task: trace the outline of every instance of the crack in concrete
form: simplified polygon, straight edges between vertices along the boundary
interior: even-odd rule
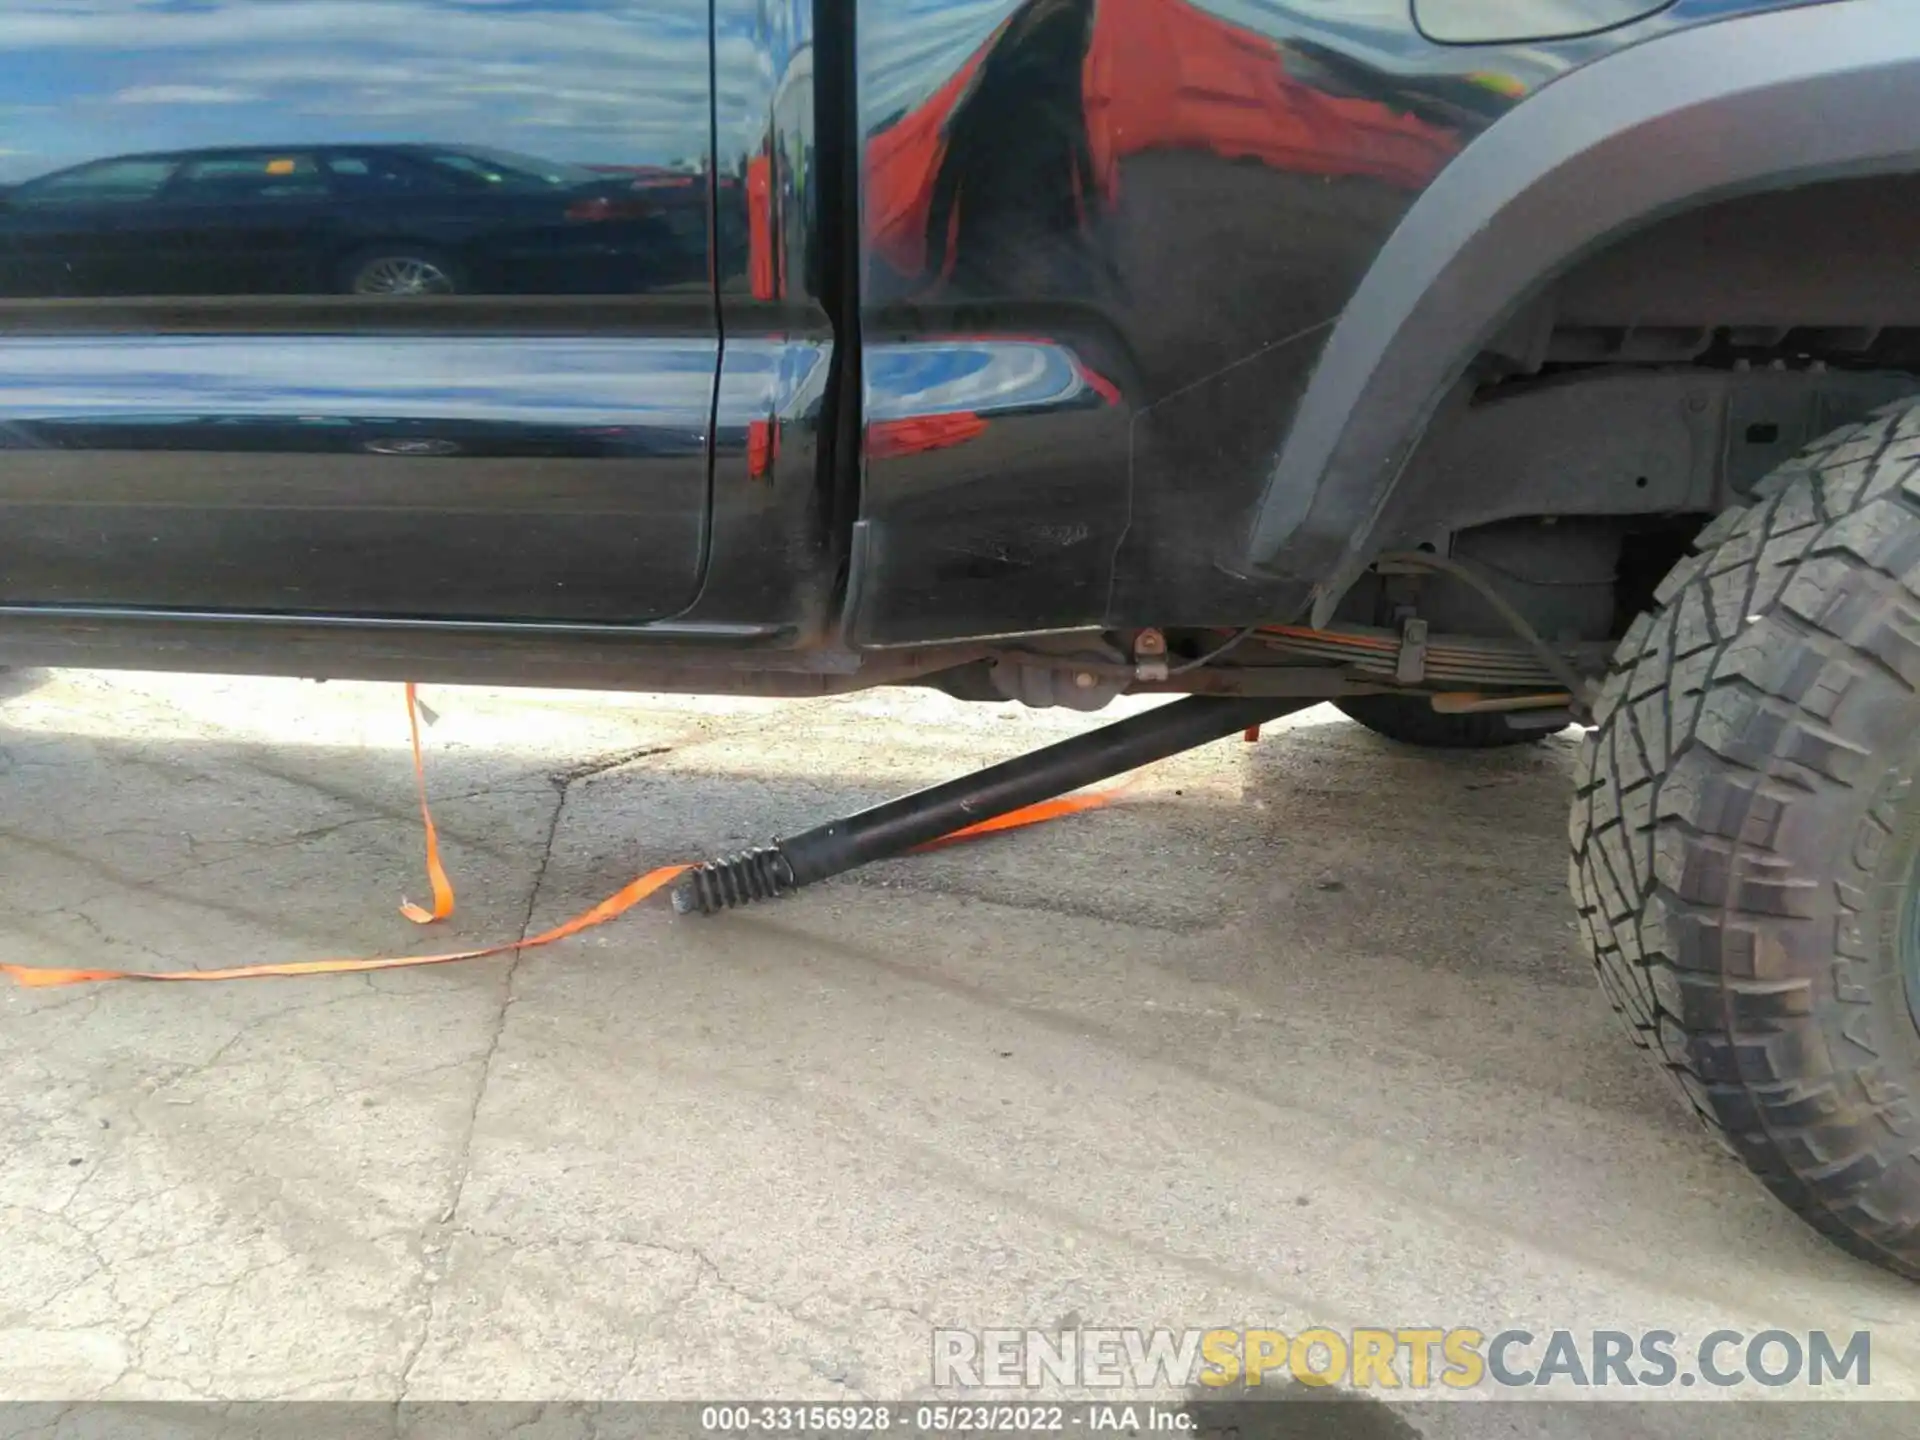
[[[37,1320],[47,1310],[69,1295],[92,1283],[97,1278],[106,1276],[111,1294],[110,1268],[94,1243],[93,1237],[63,1215],[23,1206],[5,1207],[27,1211],[41,1216],[66,1229],[76,1236],[92,1267],[76,1278],[35,1299],[25,1306],[11,1305],[0,1309],[0,1325],[10,1326],[25,1321]],[[48,1325],[49,1329],[58,1330],[66,1327]]]
[[[662,743],[636,746],[609,754],[601,758],[550,773],[548,778],[553,785],[564,793],[572,783],[614,770],[640,759],[673,752],[677,746]]]
[[[748,1287],[731,1278],[701,1244],[610,1234],[584,1237],[545,1237],[540,1244],[549,1248],[602,1245],[652,1252],[693,1261],[696,1267],[694,1279],[681,1294],[666,1302],[647,1319],[646,1329],[676,1314],[707,1285],[746,1304],[773,1311],[800,1329],[821,1334],[844,1337],[854,1333],[845,1323],[806,1310],[810,1297],[790,1302]],[[855,1314],[902,1313],[931,1325],[931,1321],[919,1312],[892,1302],[865,1300],[842,1307]],[[507,1237],[458,1223],[454,1229],[476,1239],[503,1244],[511,1243]]]
[[[692,1280],[683,1291],[655,1309],[632,1334],[616,1389],[620,1389],[639,1369],[645,1344],[657,1334],[659,1325],[676,1317],[704,1288],[710,1287],[747,1304],[771,1310],[805,1333],[844,1338],[853,1334],[847,1327],[804,1312],[805,1298],[794,1304],[749,1289],[732,1280],[703,1248],[697,1244],[617,1238],[573,1241],[577,1244],[614,1244],[693,1260],[696,1268]],[[850,1378],[846,1369],[833,1366],[814,1355],[787,1352],[816,1377],[864,1400],[873,1398]],[[862,1307],[859,1313],[868,1314],[885,1307]]]
[[[87,1207],[83,1225],[71,1214],[102,1168],[98,1163],[79,1176],[53,1218],[71,1233],[86,1258],[84,1272],[38,1300],[31,1313],[44,1315],[73,1293],[98,1284],[122,1319],[118,1327],[125,1350],[119,1369],[96,1393],[109,1394],[129,1383],[160,1383],[203,1397],[205,1393],[176,1366],[191,1374],[206,1364],[207,1354],[159,1357],[148,1353],[154,1325],[200,1296],[218,1296],[199,1331],[216,1348],[229,1332],[238,1293],[255,1277],[295,1262],[297,1257],[258,1253],[234,1273],[178,1288],[168,1284],[165,1296],[128,1306],[116,1285],[116,1269],[209,1242],[211,1233],[146,1246],[109,1264],[97,1240],[113,1221],[98,1204]],[[473,1167],[475,1138],[511,1010],[517,999],[518,952],[499,979],[499,1001],[483,1050],[421,1073],[476,1065],[471,1097],[438,1211],[403,1231],[417,1248],[418,1271],[402,1313],[417,1331],[404,1337],[393,1406],[396,1424],[432,1334],[449,1251],[460,1233],[476,1233],[458,1222]],[[108,930],[84,908],[130,889],[233,915],[231,908],[168,890],[166,883],[192,873],[218,868],[269,850],[283,850],[358,827],[378,827],[395,819],[356,795],[361,812],[267,842],[187,840],[186,862],[143,877],[43,839],[20,837],[27,848],[57,855],[115,881],[115,889],[88,895],[44,913],[79,922],[97,937],[167,962],[172,957]],[[348,995],[335,994],[256,1015],[241,1022],[201,1060],[165,1066],[149,1076],[145,1094],[127,1108],[135,1130],[147,1130],[145,1107],[167,1101],[166,1090],[218,1068],[246,1046],[249,1038],[302,1011],[349,1003],[375,988],[368,976]],[[670,743],[631,746],[544,776],[556,793],[527,895],[519,939],[531,935],[573,784],[678,748]],[[789,1306],[734,1285],[698,1247],[658,1246],[663,1251],[692,1257],[699,1268],[691,1285],[647,1322],[647,1329],[666,1320],[707,1284],[748,1303],[766,1307],[817,1333],[823,1328]],[[537,794],[524,780],[442,799],[465,799],[498,793]],[[308,778],[277,773],[241,761],[242,767],[280,781],[317,789]],[[181,840],[169,832],[123,827],[115,834]],[[143,1207],[189,1182],[140,1196]],[[71,1002],[98,1005],[101,991],[89,989]],[[337,1103],[338,1094],[298,1107]],[[284,1122],[288,1112],[276,1110],[272,1123]]]
[[[200,842],[208,847],[219,846],[231,851],[153,876],[154,880],[166,880],[252,858],[258,855],[299,846],[309,841],[326,838],[351,829],[377,825],[394,825],[410,829],[417,824],[417,817],[393,815],[384,810],[371,814],[361,814],[290,834],[275,840],[258,842],[244,839]],[[490,786],[479,789],[431,797],[437,811],[445,806],[468,800],[505,795],[539,793],[530,787]],[[486,836],[465,833],[442,823],[441,828],[444,835],[471,847],[498,854],[488,848]],[[190,854],[194,852],[194,843],[188,836]]]
[[[294,1005],[278,1006],[242,1024],[206,1058],[190,1066],[186,1074],[200,1074],[217,1067],[236,1046],[257,1031],[297,1014],[364,1000],[364,993],[325,997]]]
[[[31,997],[32,1003],[13,1013],[20,1016],[41,1017],[53,1012],[79,1008],[90,1009],[97,1008],[105,991],[103,986],[86,986],[67,991],[21,991],[9,989],[3,993],[9,1002],[19,1002]],[[38,929],[15,919],[15,927],[39,935]],[[15,1016],[0,1016],[0,1023]]]
[[[419,1311],[419,1330],[400,1367],[394,1412],[396,1424],[408,1397],[414,1371],[431,1337],[433,1326],[433,1298],[441,1277],[437,1272],[461,1226],[457,1223],[472,1165],[472,1151],[480,1111],[491,1081],[493,1067],[510,1012],[517,998],[516,984],[523,951],[514,951],[509,959],[501,985],[501,1000],[484,1054],[480,1057],[479,1072],[455,1162],[455,1174],[444,1206],[421,1250],[419,1292],[409,1308]],[[625,748],[548,775],[557,792],[518,935],[523,940],[533,933],[533,923],[573,784],[648,757],[673,751],[674,744],[651,744]]]
[[[218,1398],[176,1372],[151,1368],[146,1362],[147,1334],[157,1319],[196,1296],[212,1291],[220,1293],[220,1306],[217,1318],[207,1333],[216,1345],[228,1326],[237,1289],[249,1279],[273,1270],[299,1263],[302,1256],[288,1255],[275,1259],[255,1260],[231,1276],[190,1286],[177,1292],[149,1310],[145,1319],[125,1334],[127,1361],[121,1372],[99,1389],[106,1391],[132,1376],[180,1385],[198,1399],[211,1400]]]
[[[940,1323],[916,1307],[885,1300],[871,1300],[862,1303],[860,1309],[862,1314],[895,1314],[911,1318],[923,1324],[930,1330],[940,1328]]]
[[[455,1161],[455,1174],[445,1203],[421,1249],[419,1293],[409,1308],[419,1310],[419,1332],[404,1357],[398,1376],[394,1416],[397,1425],[401,1406],[406,1404],[415,1368],[432,1334],[433,1299],[440,1277],[436,1272],[445,1258],[456,1230],[456,1221],[471,1172],[473,1145],[479,1114],[491,1081],[492,1070],[515,997],[515,986],[523,950],[511,953],[501,984],[501,999],[484,1053],[480,1057],[477,1078]],[[530,933],[566,804],[571,780],[559,784],[537,868],[529,887],[518,938],[525,940]]]
[[[43,1423],[31,1423],[25,1428],[0,1430],[0,1440],[28,1440],[32,1437],[43,1437],[47,1440],[51,1440],[58,1435],[64,1421],[77,1407],[72,1404],[61,1403],[53,1406],[51,1416]],[[41,1407],[36,1401],[11,1404],[6,1409],[15,1413],[24,1410],[30,1415],[38,1413]]]
[[[138,940],[112,933],[83,907],[94,901],[82,901],[72,905],[40,912],[36,918],[52,918],[67,917],[77,921],[96,936],[102,944],[124,948],[171,966],[173,958]]]
[[[139,876],[50,841],[21,831],[0,831],[0,838],[106,876],[114,882],[110,888],[91,892],[59,906],[18,912],[38,918],[79,915],[83,907],[143,890],[177,902],[248,920],[263,918],[164,886],[169,882],[252,859],[257,856],[294,847],[352,829],[385,825],[407,828],[417,824],[417,816],[384,811],[369,801],[362,801],[362,813],[271,840],[241,839],[202,842],[187,834],[125,826],[102,834],[187,840],[189,862]],[[508,784],[433,797],[436,807],[468,800],[501,795],[534,795],[541,792],[529,786]],[[498,858],[504,858],[484,837],[441,824],[444,836]],[[219,847],[227,852],[200,859],[201,847]],[[124,937],[110,936],[115,943],[136,945]]]

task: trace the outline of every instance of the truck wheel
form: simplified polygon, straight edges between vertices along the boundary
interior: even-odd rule
[[[1412,746],[1443,749],[1484,749],[1539,741],[1554,732],[1550,729],[1512,727],[1505,716],[1496,712],[1445,714],[1435,711],[1425,698],[1411,695],[1379,694],[1335,700],[1335,705],[1350,718],[1383,737]]]
[[[1920,1280],[1920,792],[1920,405],[1910,401],[1827,437],[1768,479],[1756,505],[1723,514],[1706,528],[1617,649],[1581,764],[1570,828],[1572,891],[1603,987],[1642,1045],[1678,1084],[1695,1111],[1783,1202],[1848,1252]]]

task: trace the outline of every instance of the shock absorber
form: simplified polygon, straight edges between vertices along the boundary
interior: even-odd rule
[[[906,851],[964,828],[1267,722],[1320,702],[1314,698],[1194,696],[1154,709],[959,778],[912,793],[758,848],[691,867],[676,883],[670,895],[676,912],[705,914],[791,893],[796,888]]]

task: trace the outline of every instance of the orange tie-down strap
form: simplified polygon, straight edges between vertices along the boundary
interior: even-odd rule
[[[419,725],[420,711],[416,683],[408,682],[405,688],[414,772],[424,831],[425,858],[433,901],[431,911],[403,899],[400,909],[403,916],[416,924],[426,925],[448,917],[454,912],[455,900],[453,888],[441,861],[437,831],[429,806]]]
[[[589,909],[545,931],[515,941],[426,955],[327,959],[200,970],[144,971],[42,967],[0,963],[0,973],[24,987],[52,987],[107,981],[204,982],[353,973],[450,963],[501,955],[549,945],[612,920],[664,888],[691,865],[682,863],[663,866],[648,871]],[[403,900],[401,911],[410,921],[425,925],[448,917],[455,907],[454,890],[440,860],[437,831],[428,804],[419,725],[419,706],[415,685],[407,684],[406,691],[414,767],[425,832],[426,861],[434,902],[431,910]],[[1025,827],[1107,805],[1121,793],[1118,788],[1103,792],[1087,792],[1049,800],[970,825],[916,848],[921,851],[998,832]]]

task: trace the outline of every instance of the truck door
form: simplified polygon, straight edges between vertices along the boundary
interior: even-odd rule
[[[165,241],[104,267],[100,253],[126,235],[58,237],[26,207],[0,209],[0,350],[0,607],[330,617],[423,623],[634,624],[675,615],[696,595],[705,559],[718,336],[711,267],[622,253],[650,231],[634,223],[636,174],[711,183],[709,24],[664,4],[559,0],[475,10],[424,0],[343,9],[326,27],[288,28],[277,0],[233,0],[213,26],[197,6],[145,10],[136,42],[115,33],[115,15],[81,9],[55,20],[0,11],[0,107],[44,117],[9,134],[0,182],[31,196],[34,178],[139,151],[205,180],[191,195],[165,195]],[[595,266],[544,287],[499,262],[499,234],[528,204],[524,194],[450,208],[397,197],[334,217],[312,158],[343,145],[368,163],[425,149],[548,185],[554,222]],[[217,181],[237,187],[227,214]]]

